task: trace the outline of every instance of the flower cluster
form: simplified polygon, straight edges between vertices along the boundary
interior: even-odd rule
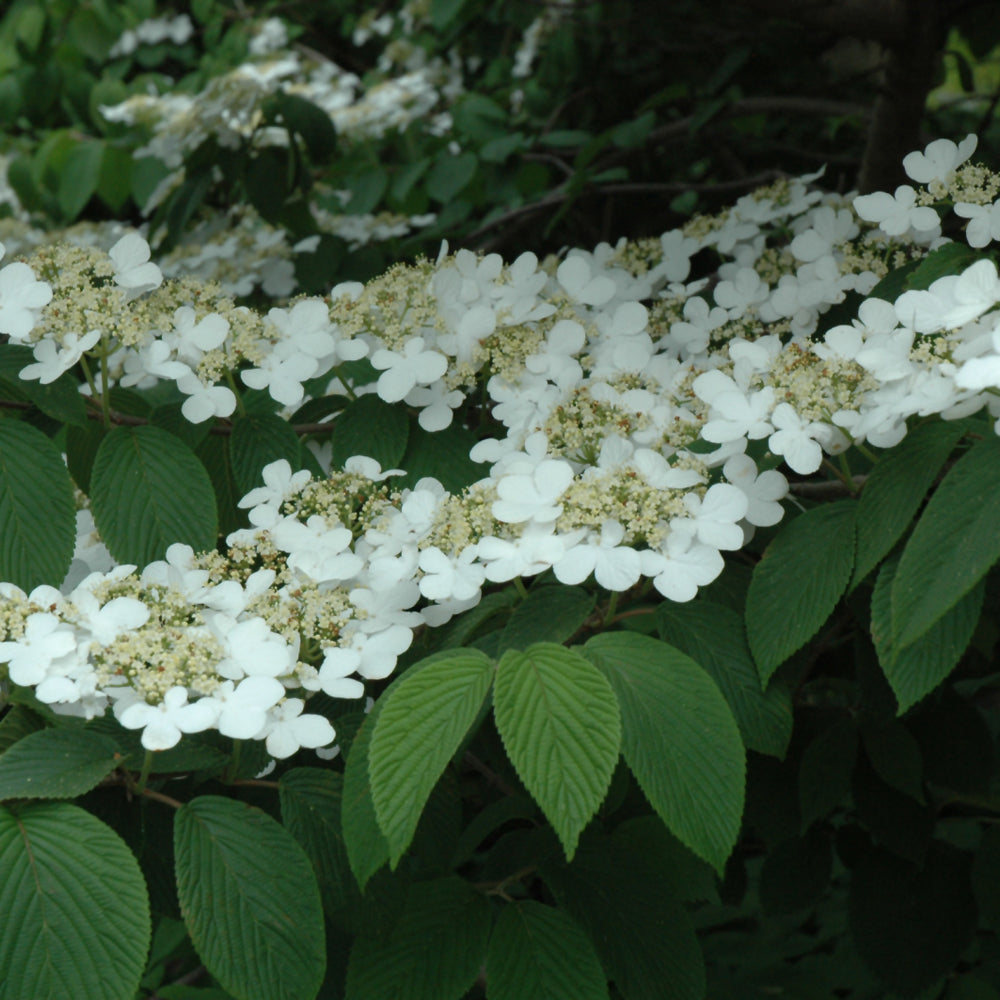
[[[777,465],[806,476],[851,446],[889,448],[903,439],[911,416],[954,418],[986,409],[1000,418],[1000,334],[995,330],[1000,280],[993,260],[976,254],[983,229],[962,205],[981,204],[996,187],[993,175],[965,163],[975,142],[939,142],[906,159],[914,195],[839,197],[812,190],[815,176],[781,181],[661,238],[581,250],[544,261],[527,252],[513,262],[463,251],[396,267],[369,283],[337,285],[326,298],[303,298],[263,315],[228,301],[218,288],[189,278],[164,282],[141,237],[126,234],[107,255],[79,248],[58,247],[0,269],[0,332],[35,351],[21,378],[47,379],[82,370],[81,390],[95,398],[106,387],[176,382],[191,422],[228,417],[239,403],[239,385],[267,392],[288,411],[307,396],[377,396],[412,409],[425,431],[441,431],[472,413],[491,430],[471,451],[485,475],[460,493],[450,494],[433,478],[397,489],[398,474],[360,456],[346,462],[320,479],[280,461],[264,468],[264,483],[242,499],[251,527],[230,534],[222,555],[172,547],[165,560],[144,568],[113,566],[82,513],[77,565],[60,589],[6,590],[0,656],[13,683],[27,685],[57,710],[93,715],[108,706],[154,750],[206,727],[240,738],[265,738],[273,756],[333,740],[332,728],[301,710],[310,693],[359,698],[365,681],[387,677],[421,625],[436,626],[478,603],[485,587],[550,570],[559,581],[623,592],[645,581],[669,600],[687,601],[722,572],[724,552],[740,549],[754,529],[778,523],[789,484]],[[880,282],[889,272],[955,250],[940,233],[940,206],[950,204],[968,223],[965,267],[881,297]],[[824,316],[851,293],[866,297],[850,323],[832,324]],[[691,272],[707,255],[720,262],[709,276]]]

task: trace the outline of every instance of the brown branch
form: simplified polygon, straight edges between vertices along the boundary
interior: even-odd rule
[[[867,480],[867,475],[858,475],[853,477],[854,489],[849,488],[847,484],[840,480],[831,480],[819,482],[807,482],[791,483],[789,489],[793,494],[814,499],[822,499],[845,496],[855,496]]]

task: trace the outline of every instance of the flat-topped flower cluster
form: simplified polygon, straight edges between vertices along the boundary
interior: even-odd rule
[[[234,738],[265,739],[273,757],[334,740],[328,721],[302,711],[310,693],[360,698],[366,681],[388,677],[420,626],[438,626],[478,603],[485,587],[551,571],[564,584],[593,580],[611,593],[649,585],[671,601],[688,601],[723,570],[723,552],[740,549],[755,529],[780,522],[788,484],[779,464],[804,477],[853,446],[888,448],[902,440],[911,417],[955,418],[985,409],[1000,418],[1000,278],[993,260],[975,250],[996,237],[991,221],[1000,179],[967,161],[976,146],[972,137],[959,145],[940,139],[903,163],[918,187],[859,197],[824,194],[810,187],[816,176],[784,180],[655,240],[625,241],[544,261],[527,252],[512,262],[462,251],[393,268],[365,285],[348,283],[262,314],[237,304],[209,282],[164,278],[141,237],[129,233],[109,253],[57,245],[0,269],[0,333],[34,351],[20,377],[48,381],[73,371],[96,412],[110,387],[176,383],[188,421],[225,421],[240,407],[243,387],[265,391],[289,413],[312,395],[356,397],[370,393],[411,410],[428,433],[459,423],[490,429],[471,450],[484,476],[456,495],[431,478],[399,489],[397,475],[362,455],[331,471],[328,450],[311,443],[326,479],[277,461],[264,469],[263,484],[240,500],[251,525],[230,535],[223,551],[198,554],[177,544],[150,567],[114,566],[81,500],[77,561],[66,582],[29,593],[4,585],[0,653],[12,683],[30,687],[57,711],[93,716],[108,708],[151,749],[170,747],[185,733],[214,728]],[[870,295],[889,272],[966,246],[956,272],[886,298]],[[825,314],[853,292],[861,303],[850,323],[830,324]],[[962,244],[941,236],[948,209],[969,224]]]

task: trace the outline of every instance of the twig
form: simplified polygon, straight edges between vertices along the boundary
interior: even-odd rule
[[[864,474],[851,477],[855,488],[851,489],[847,484],[839,480],[831,480],[819,482],[803,482],[790,484],[790,491],[795,494],[813,499],[823,499],[831,497],[852,496],[856,494],[867,480],[868,476]]]

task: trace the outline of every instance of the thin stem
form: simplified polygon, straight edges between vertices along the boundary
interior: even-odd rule
[[[227,370],[225,377],[236,399],[238,412],[243,417],[247,417],[247,411],[240,392],[236,384],[234,376],[232,372]]]
[[[234,739],[233,744],[233,753],[222,777],[223,782],[227,784],[232,784],[236,779],[239,767],[243,740]]]
[[[101,403],[105,429],[111,430],[110,408],[110,391],[108,365],[109,348],[107,335],[102,335],[100,356],[101,372]]]
[[[516,576],[512,581],[518,593],[522,600],[526,599],[528,596],[528,591],[523,581],[520,576]]]
[[[611,595],[607,611],[602,622],[603,627],[607,628],[614,622],[618,601],[620,596],[619,592],[613,591]]]
[[[179,809],[183,806],[182,802],[162,793],[146,788],[141,791],[142,795],[153,800],[161,802],[175,809]]]
[[[135,792],[144,793],[152,769],[153,759],[153,751],[146,750],[144,757],[142,766],[137,783],[135,787]]]

